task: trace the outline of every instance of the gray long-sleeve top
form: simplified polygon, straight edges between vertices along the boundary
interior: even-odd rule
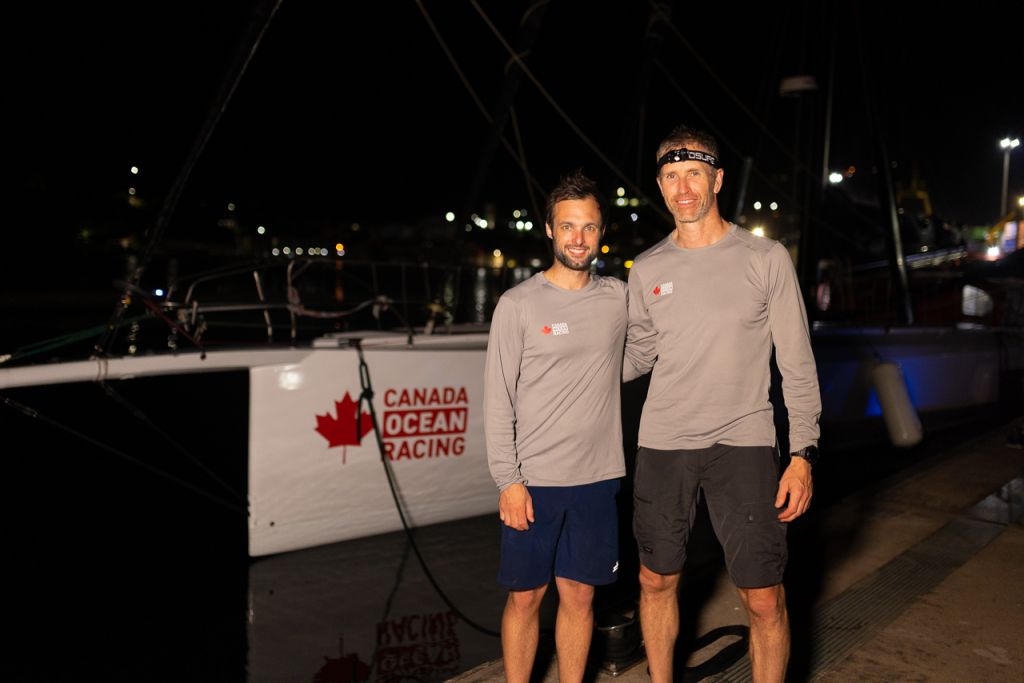
[[[723,238],[708,247],[685,249],[677,245],[671,235],[636,258],[628,279],[629,320],[624,378],[629,381],[654,368],[641,419],[639,445],[657,449],[697,449],[719,443],[742,446],[775,445],[775,431],[769,399],[772,344],[783,380],[783,397],[789,414],[791,451],[817,443],[821,402],[805,310],[791,257],[781,244],[733,226]]]
[[[620,388],[626,320],[625,283],[615,278],[595,276],[582,290],[565,290],[548,281],[542,272],[502,294],[491,321],[484,381],[485,431],[489,468],[500,491],[515,483],[542,486],[566,486],[588,484],[625,475],[622,446]]]

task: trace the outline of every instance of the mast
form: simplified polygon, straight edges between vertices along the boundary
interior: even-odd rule
[[[522,79],[523,73],[516,62],[511,59],[506,63],[506,72],[498,102],[494,110],[493,121],[486,140],[481,149],[476,171],[472,177],[472,182],[464,207],[464,217],[468,217],[473,211],[478,202],[496,151],[507,123],[514,116],[513,107]],[[539,35],[542,22],[548,3],[542,2],[530,5],[522,19],[522,28],[516,46],[516,54],[523,57],[529,54]],[[528,192],[533,196],[529,178],[526,182]],[[462,236],[461,231],[456,231],[459,240]],[[539,206],[533,206],[534,211],[539,211]]]
[[[902,245],[891,166],[869,73],[869,69],[865,52],[862,28],[859,19],[859,13],[855,13],[854,21],[856,26],[864,97],[869,132],[875,146],[876,172],[881,208],[884,214],[887,225],[883,231],[885,235],[893,294],[893,304],[896,306],[899,322],[908,325],[914,322],[913,309],[905,260]]]

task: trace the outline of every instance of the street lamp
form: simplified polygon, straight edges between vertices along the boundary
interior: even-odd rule
[[[1000,209],[1000,217],[1005,216],[1008,211],[1007,199],[1008,189],[1009,164],[1010,154],[1011,150],[1019,146],[1021,141],[1017,138],[1012,138],[1007,137],[1000,141],[1000,146],[1004,151],[1003,177],[1002,184],[1002,191]]]

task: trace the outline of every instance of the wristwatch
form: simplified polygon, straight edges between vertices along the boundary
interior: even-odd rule
[[[800,457],[807,461],[810,466],[816,464],[819,458],[819,451],[817,447],[813,445],[810,445],[791,453],[791,457]]]

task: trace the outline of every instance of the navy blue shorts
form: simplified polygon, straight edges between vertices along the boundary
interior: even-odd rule
[[[619,541],[616,496],[621,485],[618,478],[585,485],[561,487],[527,487],[533,502],[535,520],[526,531],[519,531],[502,524],[501,555],[498,583],[511,590],[528,590],[547,585],[555,576],[590,585],[612,584],[617,578]]]
[[[641,447],[638,451],[635,470],[633,526],[642,564],[656,573],[669,574],[681,571],[685,562],[687,541],[694,521],[699,489],[704,494],[714,530],[722,546],[728,571],[735,585],[741,588],[759,588],[781,583],[787,561],[786,524],[778,520],[779,509],[773,506],[778,490],[779,460],[774,448],[767,446],[746,447],[716,444],[704,449],[659,450]]]

